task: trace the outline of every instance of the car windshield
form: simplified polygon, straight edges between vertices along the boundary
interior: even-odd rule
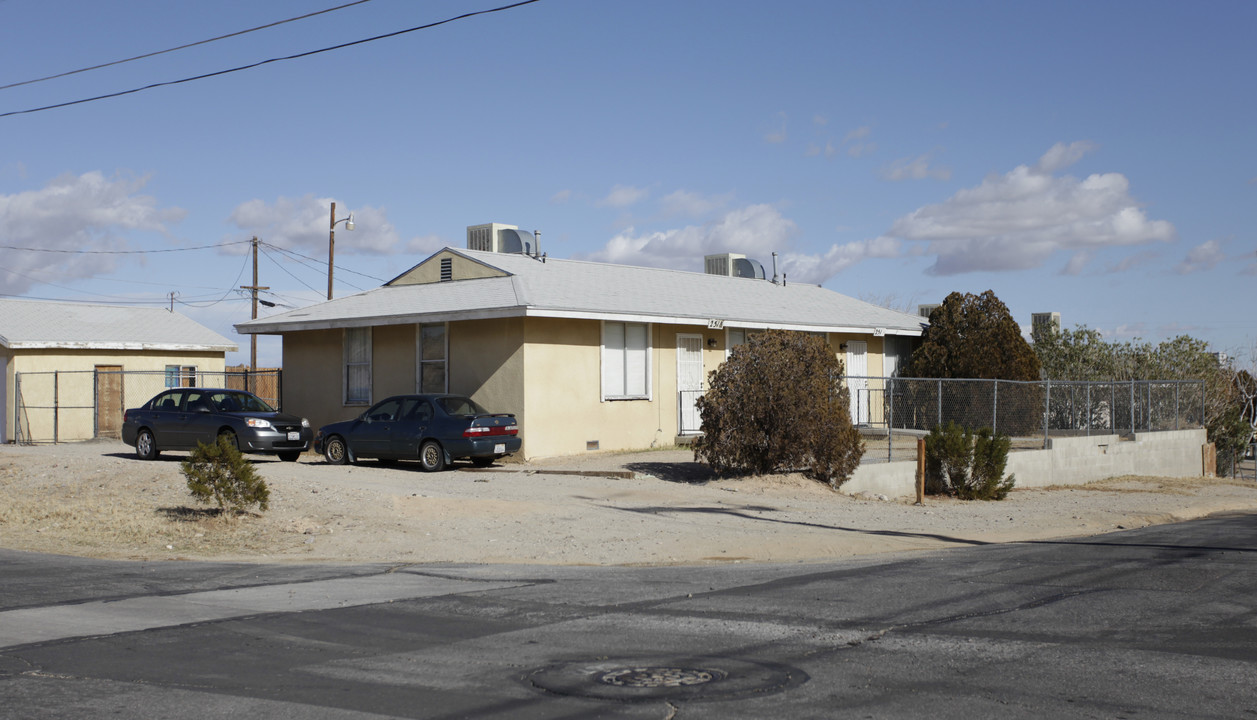
[[[448,415],[455,416],[468,416],[490,414],[487,410],[469,398],[457,396],[450,396],[446,397],[437,398],[437,402]]]
[[[268,404],[250,393],[240,392],[220,392],[209,395],[210,401],[219,412],[231,413],[246,412],[276,412]]]

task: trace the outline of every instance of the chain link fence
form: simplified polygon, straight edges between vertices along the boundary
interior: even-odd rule
[[[1205,411],[1205,386],[1200,380],[1104,382],[1056,381],[1029,382],[965,379],[925,379],[849,376],[845,379],[851,392],[852,417],[866,438],[865,461],[911,460],[916,458],[916,441],[936,426],[951,422],[970,428],[989,427],[1012,438],[1014,449],[1044,448],[1049,437],[1105,434],[1130,435],[1139,433],[1203,427]]]
[[[221,372],[192,371],[107,371],[101,370],[30,372],[15,373],[15,398],[12,424],[14,441],[21,444],[52,443],[87,440],[101,437],[120,438],[125,409],[139,406],[164,389],[171,387],[218,387],[249,390],[274,407],[282,406],[282,371],[278,369],[229,369]]]

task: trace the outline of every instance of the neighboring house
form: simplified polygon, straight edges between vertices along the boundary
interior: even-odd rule
[[[103,436],[118,437],[125,406],[141,404],[165,386],[191,384],[200,372],[223,373],[226,352],[237,349],[232,341],[184,316],[159,308],[121,307],[74,303],[0,299],[0,366],[4,376],[0,388],[0,441],[14,442],[20,430],[21,439],[45,440],[49,439],[72,440]],[[138,371],[149,372],[143,383],[134,379]]]
[[[526,458],[667,445],[700,428],[694,405],[708,376],[749,333],[770,328],[812,332],[825,337],[853,375],[881,375],[923,330],[919,316],[881,308],[813,285],[766,281],[758,264],[735,255],[709,257],[708,269],[721,275],[538,257],[533,236],[506,225],[468,227],[469,246],[492,250],[442,250],[375,290],[236,325],[238,332],[283,335],[284,407],[320,425],[355,416],[372,403],[393,394],[433,391],[466,394],[492,410],[514,413],[520,419]],[[868,420],[868,390],[852,410],[857,420]],[[739,270],[758,277],[728,277]]]

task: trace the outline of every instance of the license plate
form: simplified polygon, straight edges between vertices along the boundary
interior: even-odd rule
[[[289,441],[296,441],[300,439],[300,432],[296,431],[291,431],[286,434]]]
[[[495,444],[494,449],[494,453],[505,453],[505,444]]]

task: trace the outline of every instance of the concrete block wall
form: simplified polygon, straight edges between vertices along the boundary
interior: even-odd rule
[[[1115,435],[1063,438],[1049,438],[1047,449],[1011,452],[1005,473],[1016,475],[1016,487],[1024,488],[1082,484],[1125,475],[1184,477],[1199,477],[1202,473],[1202,449],[1207,440],[1204,428],[1198,429],[1136,434],[1134,441],[1124,441]],[[843,493],[884,495],[890,498],[916,498],[916,460],[903,462],[862,464],[842,489]]]

